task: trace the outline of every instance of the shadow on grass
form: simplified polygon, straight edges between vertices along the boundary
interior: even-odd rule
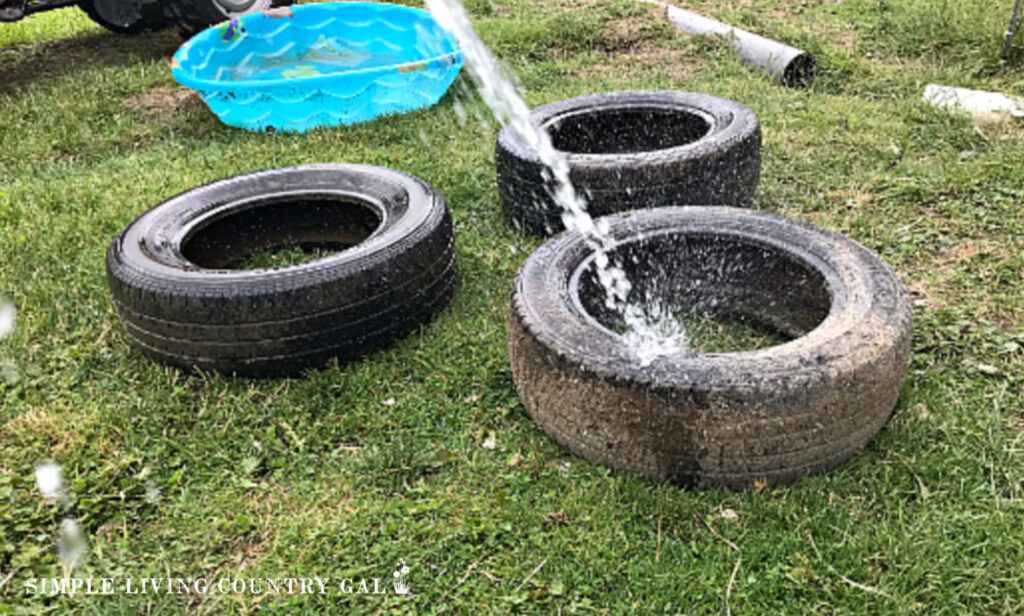
[[[29,85],[41,83],[92,66],[126,66],[141,62],[148,62],[164,59],[169,60],[182,41],[172,30],[131,36],[122,36],[106,32],[98,32],[66,39],[36,44],[19,44],[0,48],[0,94],[11,94]]]

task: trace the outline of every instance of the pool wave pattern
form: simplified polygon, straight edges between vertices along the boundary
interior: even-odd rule
[[[198,92],[206,104],[226,124],[256,131],[269,130],[303,132],[316,127],[354,124],[386,115],[402,113],[436,104],[455,80],[464,62],[462,53],[453,37],[438,25],[428,11],[405,6],[368,2],[330,2],[279,9],[250,15],[206,29],[182,45],[172,60],[172,73],[179,83]]]

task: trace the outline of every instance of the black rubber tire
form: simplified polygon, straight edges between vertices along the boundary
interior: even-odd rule
[[[587,293],[579,293],[579,272],[593,252],[581,235],[568,231],[549,241],[526,260],[516,279],[508,319],[508,340],[512,372],[522,402],[537,424],[559,443],[581,457],[618,469],[685,486],[745,489],[760,481],[781,485],[835,467],[859,452],[885,424],[899,397],[910,354],[911,316],[906,291],[896,275],[881,259],[855,241],[813,225],[762,212],[728,207],[670,207],[628,212],[607,217],[617,250],[638,245],[672,262],[663,272],[672,278],[671,293],[702,293],[721,312],[744,315],[795,336],[790,342],[754,351],[708,354],[683,351],[662,355],[643,368],[622,337],[600,323]],[[753,254],[758,267],[743,267],[745,252]],[[657,265],[642,258],[632,267],[647,268]],[[688,249],[701,258],[686,258]]]
[[[289,375],[321,366],[330,359],[351,360],[388,345],[432,320],[450,301],[458,278],[451,220],[443,197],[423,181],[391,169],[347,164],[325,164],[266,170],[229,178],[180,194],[139,216],[109,245],[106,261],[108,282],[117,312],[130,342],[151,359],[180,368],[250,376]],[[248,270],[226,269],[257,250],[298,243],[343,243],[352,247],[319,259],[291,266]]]
[[[760,177],[761,155],[761,130],[755,113],[736,102],[704,94],[673,91],[628,91],[597,94],[559,101],[536,108],[530,113],[534,123],[549,130],[556,148],[566,153],[573,185],[588,202],[588,210],[594,218],[623,210],[679,204],[750,206],[754,201]],[[562,208],[553,201],[547,188],[547,172],[535,149],[525,143],[509,126],[499,133],[496,149],[496,164],[499,195],[506,220],[514,227],[533,235],[548,236],[564,229],[561,218]]]
[[[84,12],[97,24],[115,33],[129,35],[136,34],[149,30],[158,30],[167,26],[158,0],[80,0],[78,6]],[[124,12],[120,19],[105,14],[97,5],[98,1],[117,3]]]
[[[206,28],[244,14],[257,12],[280,6],[287,6],[293,4],[292,0],[255,0],[252,6],[243,11],[237,12],[226,10],[214,0],[161,0],[166,18],[169,22],[175,24],[183,37],[188,38]]]

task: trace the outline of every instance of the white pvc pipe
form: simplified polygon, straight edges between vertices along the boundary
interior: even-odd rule
[[[721,35],[728,39],[742,60],[764,72],[780,83],[790,86],[800,86],[809,83],[817,66],[815,60],[804,51],[709,18],[665,3],[658,0],[640,0],[640,1],[665,7],[669,21],[678,27],[693,34],[704,34]]]

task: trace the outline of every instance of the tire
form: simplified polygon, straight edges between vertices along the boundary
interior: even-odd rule
[[[147,30],[158,30],[166,27],[167,23],[163,16],[158,0],[81,0],[78,5],[94,22],[111,31],[120,34],[137,34]]]
[[[163,9],[167,20],[177,26],[183,37],[188,38],[206,28],[232,18],[251,13],[263,11],[279,6],[292,5],[292,0],[162,0]]]
[[[443,197],[423,181],[393,170],[359,165],[325,164],[266,170],[229,178],[185,192],[153,208],[128,225],[108,247],[106,262],[108,281],[114,303],[129,341],[146,356],[171,366],[245,376],[289,375],[321,366],[330,359],[353,360],[393,342],[432,320],[451,300],[457,277],[451,220]],[[316,260],[283,267],[247,270],[229,269],[262,249],[296,245],[325,247],[341,251]]]
[[[792,337],[791,341],[759,350],[730,353],[677,352],[661,355],[644,367],[609,320],[588,268],[593,252],[581,235],[569,231],[550,240],[526,260],[516,278],[508,319],[508,341],[512,373],[523,405],[545,433],[577,455],[612,468],[686,486],[744,489],[759,481],[782,485],[835,467],[858,453],[887,422],[900,393],[910,353],[911,317],[906,291],[894,272],[874,254],[852,240],[813,225],[762,212],[726,207],[675,207],[633,211],[607,217],[615,247],[612,259],[625,265],[638,294],[672,296],[700,309],[746,318]],[[671,262],[671,268],[658,269],[659,262]],[[660,292],[649,283],[659,280]]]
[[[595,217],[630,209],[682,204],[749,206],[753,204],[760,177],[761,135],[758,119],[748,108],[732,101],[704,94],[670,91],[626,91],[591,95],[550,103],[530,112],[534,123],[549,130],[555,148],[566,154],[573,186],[588,202],[588,211]],[[496,165],[500,201],[508,223],[532,235],[549,236],[564,229],[561,218],[562,208],[552,200],[548,188],[547,171],[534,148],[528,145],[508,126],[499,133],[496,149]]]

